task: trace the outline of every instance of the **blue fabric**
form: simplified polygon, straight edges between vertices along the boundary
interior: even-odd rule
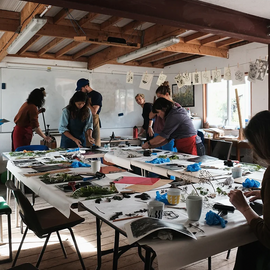
[[[72,168],[85,167],[92,167],[90,165],[79,161],[73,161],[71,165]]]
[[[243,187],[248,188],[254,187],[258,188],[260,185],[260,184],[257,180],[246,178],[245,182],[242,183]]]
[[[166,150],[167,151],[177,152],[177,148],[175,147],[174,146],[174,139],[171,140],[166,144],[160,147],[155,147],[158,149]],[[154,136],[155,137],[159,135],[158,133],[155,133]]]
[[[220,225],[222,226],[220,227],[225,228],[227,221],[225,220],[217,214],[210,210],[210,211],[206,213],[206,215],[205,219],[207,224],[211,226],[216,225],[222,224]]]
[[[44,145],[27,145],[25,146],[21,146],[15,149],[15,151],[21,151],[25,150],[27,151],[42,150],[49,150],[48,146]]]
[[[165,193],[162,195],[158,192],[160,191],[156,191],[156,196],[155,200],[163,202],[165,205],[169,205],[169,203],[167,199],[167,193]]]
[[[170,159],[168,158],[156,158],[150,161],[144,161],[147,163],[158,164],[167,163],[165,162],[170,162]]]
[[[65,151],[67,152],[75,152],[80,150],[80,148],[74,148],[76,149],[71,149]]]
[[[186,170],[190,172],[195,172],[201,170],[201,166],[200,168],[201,163],[202,162],[198,163],[195,163],[191,165],[188,165]]]

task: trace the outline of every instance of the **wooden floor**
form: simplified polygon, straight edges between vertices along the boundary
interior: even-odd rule
[[[52,235],[40,265],[39,269],[62,270],[73,270],[82,269],[75,250],[68,230],[61,231],[61,236],[68,255],[65,260],[56,235]],[[85,222],[73,228],[74,233],[80,250],[87,270],[91,270],[96,269],[96,241],[95,218],[90,214],[86,212],[79,212],[79,214],[85,218]],[[21,252],[16,265],[24,263],[31,263],[35,265],[44,242],[44,239],[40,239],[34,235],[30,230],[26,238]],[[133,248],[121,256],[118,265],[118,269],[125,270],[138,270],[143,269],[143,264],[137,254],[137,249]],[[212,270],[218,269],[221,270],[229,270],[233,269],[235,257],[235,248],[231,253],[229,260],[226,260],[226,252],[216,255],[212,257]],[[114,231],[104,223],[102,226],[102,249],[105,250],[113,247],[114,235]],[[13,258],[14,258],[22,236],[19,229],[15,227],[15,215],[12,213],[12,238]],[[185,270],[208,270],[207,258],[205,259],[180,269]],[[102,270],[107,270],[112,269],[112,253],[102,257]],[[0,245],[0,260],[8,256],[8,244]],[[37,209],[48,207],[50,206],[40,198],[37,197],[35,207]],[[7,219],[3,215],[3,220],[4,242],[7,243]],[[0,269],[5,270],[11,268],[11,263],[0,264]],[[4,185],[0,185],[0,194],[5,197],[5,189]],[[121,237],[121,245],[127,244],[124,237]],[[153,265],[154,269],[158,269],[157,261],[155,260]],[[12,197],[11,208],[14,209],[14,200]]]

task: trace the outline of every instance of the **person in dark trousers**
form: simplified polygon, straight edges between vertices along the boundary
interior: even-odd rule
[[[256,190],[245,192],[244,193],[240,190],[231,190],[228,195],[232,204],[244,215],[251,230],[256,236],[258,240],[249,244],[241,246],[238,249],[235,263],[234,270],[270,270],[270,165],[270,140],[269,142],[270,134],[270,111],[261,111],[254,116],[244,130],[244,134],[259,161],[268,166],[264,174],[260,191]],[[263,203],[262,213],[264,217],[261,217],[255,212],[247,201],[245,197],[250,198],[249,201],[253,202],[258,199],[261,199]]]
[[[45,109],[41,107],[44,106],[46,93],[44,88],[35,88],[29,95],[25,103],[22,105],[14,119],[16,125],[12,133],[12,151],[15,151],[18,147],[23,146],[30,145],[33,135],[33,131],[42,137],[45,141],[50,142],[51,138],[45,135],[39,127],[38,116],[39,113],[45,112]]]
[[[88,105],[92,113],[93,121],[93,133],[92,135],[95,140],[95,145],[97,146],[101,146],[100,131],[101,126],[101,122],[99,116],[102,106],[102,96],[101,94],[90,87],[88,78],[87,79],[82,78],[77,81],[77,86],[76,91],[81,91],[87,93],[88,99],[89,97],[89,101]]]
[[[64,108],[62,114],[59,126],[59,131],[62,135],[61,136],[61,141],[60,148],[67,148],[86,147],[86,142],[85,133],[88,139],[88,141],[92,144],[96,143],[92,137],[93,121],[91,111],[88,106],[88,98],[86,93],[80,91],[75,93],[69,101],[69,105]]]
[[[160,117],[164,119],[164,126],[163,130],[159,134],[159,135],[145,143],[142,147],[144,149],[153,148],[161,146],[167,144],[171,139],[175,139],[175,146],[178,152],[201,156],[204,155],[205,151],[204,146],[194,127],[190,118],[184,108],[175,106],[174,102],[171,101],[164,98],[158,98],[154,103],[152,108],[152,112],[156,114]]]
[[[143,108],[142,116],[144,121],[141,129],[138,135],[141,136],[145,131],[146,133],[146,135],[147,141],[153,138],[154,134],[153,129],[153,120],[149,118],[149,115],[151,111],[152,107],[152,103],[146,103],[144,94],[137,94],[135,97],[136,102]]]

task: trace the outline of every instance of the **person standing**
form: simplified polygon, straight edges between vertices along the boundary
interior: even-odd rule
[[[154,134],[153,129],[153,120],[149,118],[149,115],[152,109],[152,103],[146,103],[144,94],[137,94],[135,97],[136,102],[140,105],[143,109],[142,115],[144,122],[141,129],[139,133],[139,137],[140,136],[146,131],[146,135],[147,141],[153,138]]]
[[[25,103],[22,105],[14,119],[16,125],[12,133],[12,151],[15,151],[18,147],[23,146],[30,145],[33,135],[33,130],[44,139],[48,142],[50,142],[51,138],[45,135],[39,127],[38,116],[39,113],[45,112],[45,109],[41,107],[44,106],[46,93],[44,88],[35,88],[29,95]]]
[[[102,106],[102,95],[98,92],[92,89],[89,85],[89,80],[84,78],[82,78],[77,81],[77,86],[76,91],[81,91],[85,93],[87,93],[87,95],[89,99],[89,105],[88,105],[92,113],[93,121],[93,133],[92,135],[95,140],[95,145],[100,146],[101,146],[100,131],[101,126],[101,122],[99,116]]]
[[[92,136],[93,122],[92,115],[91,111],[88,106],[88,98],[86,93],[79,91],[74,94],[70,100],[69,103],[63,110],[59,126],[59,131],[61,134],[61,141],[60,148],[67,148],[86,147],[86,140],[85,135],[86,133],[88,141],[92,144],[95,142]]]

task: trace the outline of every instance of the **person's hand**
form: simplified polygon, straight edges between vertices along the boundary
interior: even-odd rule
[[[95,139],[92,137],[88,136],[88,140],[91,145],[93,145],[95,143]]]
[[[245,192],[244,194],[247,198],[253,196],[253,197],[248,200],[251,202],[252,202],[258,199],[261,199],[261,190],[252,190],[254,191]]]
[[[83,147],[82,146],[82,144],[80,140],[75,138],[74,142],[76,143],[79,148]]]
[[[249,206],[242,192],[243,191],[237,190],[231,190],[228,195],[229,197],[230,202],[236,207],[236,209],[242,212],[246,209],[250,207]]]
[[[43,113],[47,110],[44,108],[40,108],[38,111],[38,113]]]
[[[151,138],[152,136],[153,138],[154,134],[152,127],[149,126],[148,129],[148,134]]]
[[[52,138],[48,136],[47,136],[43,139],[49,143],[52,141]]]
[[[149,149],[150,148],[148,144],[148,142],[145,142],[142,146],[143,149]]]

